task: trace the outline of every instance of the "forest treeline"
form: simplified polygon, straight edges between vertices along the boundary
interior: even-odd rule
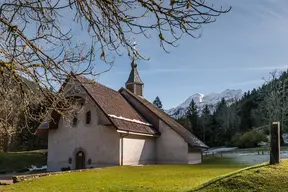
[[[262,141],[266,142],[270,124],[275,121],[280,121],[281,125],[281,133],[288,131],[288,80],[288,71],[280,72],[274,71],[270,73],[270,78],[264,81],[263,80],[263,85],[250,91],[245,92],[242,98],[229,105],[224,98],[211,111],[211,106],[206,105],[202,111],[200,111],[194,101],[192,100],[187,110],[186,115],[176,120],[200,139],[206,143],[209,147],[224,146],[251,147],[255,147]],[[283,139],[281,139],[282,145],[283,143]]]

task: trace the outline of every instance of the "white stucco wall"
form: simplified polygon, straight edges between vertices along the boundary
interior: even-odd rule
[[[129,136],[125,135],[127,136],[123,138],[123,142],[122,142],[120,138],[120,152],[122,143],[123,143],[123,165],[128,165],[147,164],[155,164],[156,154],[155,138],[153,137],[142,136],[130,135]],[[121,154],[120,157],[121,159]]]
[[[173,130],[164,122],[161,120],[159,120],[159,131],[161,132],[161,136],[156,140],[156,159],[158,164],[187,164],[188,162],[188,157],[187,159],[188,153],[188,145],[186,141]]]
[[[99,167],[106,166],[119,165],[119,141],[120,135],[113,126],[104,126],[98,124],[99,120],[98,115],[101,111],[97,108],[96,104],[87,96],[85,105],[83,106],[83,110],[77,115],[78,121],[77,126],[72,126],[70,121],[68,124],[62,117],[60,118],[59,125],[58,129],[49,130],[48,143],[48,171],[60,171],[62,167],[66,167],[69,166],[73,169],[75,169],[75,156],[78,151],[83,151],[85,154],[86,168],[93,167]],[[86,125],[86,112],[90,110],[91,112],[91,123]],[[72,157],[72,164],[68,164],[68,159]],[[87,164],[88,159],[91,159],[92,164],[90,165]]]
[[[189,151],[188,156],[188,164],[198,164],[202,163],[202,154],[201,150],[196,150],[192,151]]]

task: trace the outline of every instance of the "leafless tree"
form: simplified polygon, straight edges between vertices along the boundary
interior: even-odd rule
[[[283,99],[286,99],[284,92],[285,90],[283,89],[285,84],[286,83],[281,81],[277,78],[282,74],[276,70],[274,70],[274,71],[270,73],[270,78],[265,80],[266,86],[267,87],[262,94],[263,94],[264,101],[262,103],[261,108],[265,119],[266,118],[270,124],[274,121],[281,121],[283,112],[288,110],[288,109],[283,102]]]
[[[287,89],[288,85],[288,81],[284,79],[285,80],[283,80],[279,78],[283,72],[280,72],[276,70],[274,70],[274,71],[270,73],[270,78],[265,80],[266,82],[266,89],[264,89],[263,97],[264,99],[260,106],[261,118],[265,120],[269,126],[273,121],[279,121],[281,125],[281,134],[285,129],[285,125],[287,120],[288,108],[288,91]]]
[[[7,80],[7,74],[15,86],[11,87],[0,88],[1,100],[1,113],[1,124],[11,125],[11,119],[7,118],[15,115],[16,106],[27,107],[28,103],[42,102],[44,98],[49,100],[50,108],[55,107],[60,97],[56,90],[72,70],[76,75],[97,75],[110,69],[116,55],[126,54],[130,55],[134,54],[139,58],[144,58],[138,51],[133,49],[133,37],[143,36],[149,38],[156,34],[162,48],[167,52],[167,46],[176,46],[183,35],[187,35],[193,38],[200,37],[202,25],[214,22],[219,15],[228,12],[231,8],[223,9],[203,0],[172,0],[168,1],[158,0],[103,0],[99,1],[93,0],[71,0],[67,1],[53,0],[1,0],[0,5],[0,73],[2,81]],[[95,58],[99,57],[103,62],[108,64],[107,70],[95,71]],[[37,90],[37,97],[31,93],[32,89],[23,78],[33,82]],[[86,42],[79,42],[76,36],[74,36],[78,33],[90,40]],[[47,90],[54,91],[52,95]],[[7,104],[8,101],[15,104]]]

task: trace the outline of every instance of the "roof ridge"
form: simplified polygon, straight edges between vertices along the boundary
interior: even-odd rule
[[[78,78],[82,78],[86,80],[91,81],[91,85],[93,83],[98,84],[103,87],[113,91],[115,92],[119,92],[107,86],[100,83],[93,79],[90,79],[86,77],[83,75],[79,75],[77,76],[73,74],[74,77],[79,80]],[[80,83],[83,84],[83,83],[80,79]]]
[[[124,88],[123,87],[119,89],[119,92],[124,89],[124,90],[129,91],[127,92],[131,93],[131,95],[135,97],[137,99],[138,99],[136,95],[129,90],[125,88]],[[170,116],[166,113],[164,111],[158,110],[160,111],[168,117],[175,121],[177,123],[181,126],[184,127],[180,124]],[[142,98],[141,99],[145,100],[152,104],[152,103],[143,97],[142,96],[138,96]],[[157,108],[156,105],[155,108]]]

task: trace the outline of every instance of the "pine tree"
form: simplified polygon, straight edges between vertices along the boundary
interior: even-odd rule
[[[210,129],[211,123],[211,113],[208,105],[206,104],[204,107],[204,108],[201,115],[200,121],[202,133],[202,140],[205,144],[206,140],[207,135],[209,136],[211,133],[209,127]]]
[[[188,107],[186,114],[187,119],[189,120],[192,127],[192,130],[189,131],[193,132],[193,134],[199,138],[201,138],[200,136],[202,135],[200,130],[198,129],[200,128],[198,122],[199,118],[197,105],[196,104],[192,98],[192,100]]]
[[[209,127],[210,133],[207,138],[206,143],[207,145],[211,147],[212,146],[219,146],[222,145],[218,143],[224,139],[226,138],[220,138],[219,136],[220,130],[221,132],[220,126],[215,117],[215,111],[211,117],[211,123]]]
[[[184,117],[182,117],[175,120],[183,126],[183,127],[192,132],[192,127],[190,122],[188,118]]]
[[[228,112],[227,108],[227,104],[224,98],[222,98],[220,102],[217,104],[216,109],[214,113],[214,117],[216,122],[215,133],[215,141],[217,144],[218,145],[224,145],[229,128],[229,122],[227,114]]]
[[[160,98],[157,96],[153,102],[154,105],[156,106],[160,109],[162,109],[162,104]]]

